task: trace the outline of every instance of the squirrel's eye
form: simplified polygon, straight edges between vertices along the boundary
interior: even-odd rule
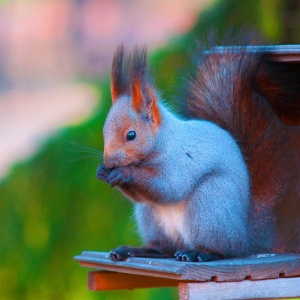
[[[136,137],[136,132],[134,131],[129,131],[127,134],[127,140],[130,141],[135,139]]]

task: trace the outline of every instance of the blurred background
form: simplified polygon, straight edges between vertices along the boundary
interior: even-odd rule
[[[271,43],[300,44],[300,0],[164,0],[0,0],[0,7],[0,238],[0,299],[177,299],[177,289],[159,289],[93,293],[86,289],[87,270],[82,268],[72,259],[83,250],[107,251],[121,244],[139,245],[130,203],[116,190],[110,188],[95,178],[96,169],[101,160],[101,154],[90,151],[84,147],[103,150],[102,127],[110,105],[109,72],[113,50],[122,42],[131,47],[137,43],[146,44],[149,50],[149,60],[156,77],[156,84],[166,99],[171,100],[178,72],[187,62],[186,52],[193,44],[195,38],[203,39],[212,28],[220,35],[230,26],[242,26],[258,30]]]

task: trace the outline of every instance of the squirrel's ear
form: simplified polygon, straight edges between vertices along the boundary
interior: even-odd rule
[[[149,122],[158,126],[160,122],[160,115],[154,90],[149,83],[149,79],[147,69],[147,64],[146,51],[145,47],[141,48],[136,48],[133,52],[131,58],[131,67],[132,89],[132,106],[135,111],[142,114],[142,117]]]
[[[157,103],[157,98],[156,98],[154,90],[148,85],[144,87],[141,86],[141,82],[137,81],[133,81],[132,88],[132,106],[135,111],[142,114],[144,120],[157,126],[160,124],[161,117]]]
[[[145,94],[146,106],[145,113],[147,120],[156,126],[160,126],[159,125],[161,121],[161,117],[159,109],[157,103],[157,99],[155,93],[151,87],[150,86],[146,86],[145,89]]]
[[[125,94],[129,84],[128,72],[126,66],[124,62],[124,49],[123,45],[120,45],[117,49],[115,53],[114,53],[112,65],[111,80],[111,90],[112,100],[113,104],[122,94]]]
[[[138,79],[140,78],[133,78],[132,81],[132,105],[133,109],[137,112],[141,112],[142,110],[143,103],[142,88],[142,84],[141,80]]]

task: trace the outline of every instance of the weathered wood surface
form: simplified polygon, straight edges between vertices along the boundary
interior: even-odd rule
[[[263,49],[267,52],[271,52],[274,56],[274,60],[276,61],[296,63],[300,63],[300,45],[278,45],[276,46],[247,46],[247,51],[250,52],[254,52]],[[213,48],[213,50],[207,52],[210,54],[215,53],[222,53],[231,49],[234,53],[240,47],[232,46],[220,46]]]
[[[107,252],[92,252],[86,251],[74,258],[79,262],[81,266],[102,270],[124,273],[165,278],[179,280],[212,281],[216,281],[220,282],[227,281],[241,281],[245,279],[250,279],[254,280],[263,279],[270,279],[282,277],[287,277],[300,276],[300,254],[266,254],[256,255],[244,258],[234,259],[227,259],[203,263],[192,263],[178,262],[174,259],[155,259],[132,257],[124,261],[116,262],[111,261]]]
[[[180,299],[189,300],[198,300],[202,299],[206,300],[225,299],[283,299],[300,297],[300,277],[296,278],[284,278],[254,281],[246,280],[239,282],[223,282],[187,283],[179,283],[179,295]]]

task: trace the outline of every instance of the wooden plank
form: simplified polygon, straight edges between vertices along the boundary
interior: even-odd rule
[[[116,262],[109,260],[109,253],[97,252],[83,252],[80,256],[76,256],[74,260],[78,260],[81,266],[91,268],[115,272],[120,272],[129,274],[133,274],[145,276],[151,276],[163,278],[174,279],[178,280],[181,278],[180,271],[177,265],[174,265],[175,260],[161,259],[153,259],[133,257],[128,259],[124,261]]]
[[[274,46],[246,46],[247,52],[254,52],[264,50],[264,51],[272,53],[275,61],[284,62],[296,63],[300,63],[300,45],[278,45]],[[237,49],[243,48],[240,46],[218,46],[211,49],[213,50],[207,51],[207,54],[220,54],[229,51],[235,52],[239,50]]]
[[[199,300],[203,299],[207,300],[224,299],[276,299],[285,298],[283,299],[300,297],[300,278],[279,278],[281,279],[260,280],[256,281],[246,280],[239,282],[223,282],[187,283],[179,283],[179,296],[180,300]]]
[[[268,279],[284,277],[300,276],[300,254],[270,254],[254,255],[246,258],[228,259],[203,263],[192,263],[178,262],[174,259],[155,259],[132,257],[124,261],[118,262],[110,261],[108,253],[102,252],[84,252],[80,255],[74,258],[79,262],[81,266],[110,271],[140,275],[149,276],[179,280],[213,281],[240,281],[246,279]]]
[[[169,287],[178,287],[180,281],[171,279],[161,278],[149,276],[144,276],[113,272],[105,271],[90,271],[88,274],[88,286],[89,290],[95,291],[114,290],[127,289],[146,288]]]

